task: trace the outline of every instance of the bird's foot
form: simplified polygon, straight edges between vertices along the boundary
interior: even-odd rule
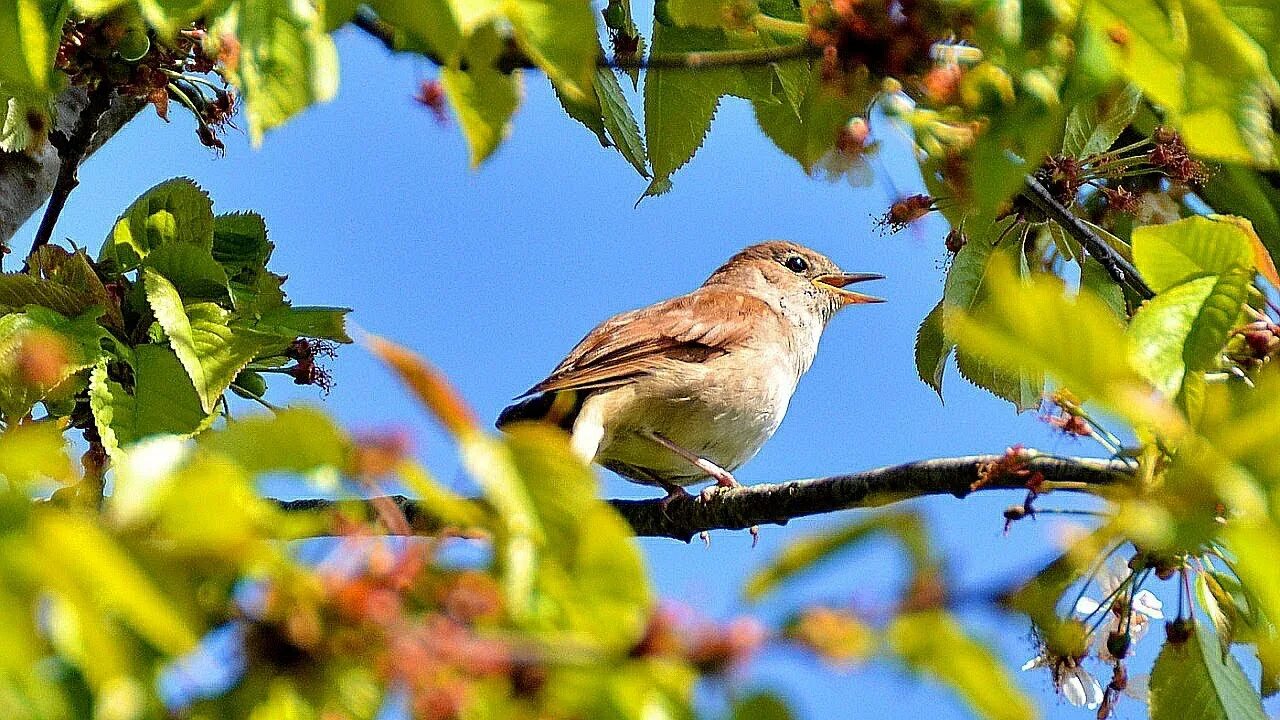
[[[692,497],[690,493],[682,486],[674,484],[662,484],[661,487],[666,491],[666,495],[659,501],[664,516],[666,516],[669,504],[674,500],[681,497],[688,498]]]

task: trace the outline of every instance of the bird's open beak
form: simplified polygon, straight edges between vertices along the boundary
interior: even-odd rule
[[[884,279],[883,275],[872,273],[834,273],[820,276],[812,280],[813,284],[820,289],[835,293],[840,299],[843,305],[886,302],[883,298],[868,295],[845,289],[849,285],[866,281]]]

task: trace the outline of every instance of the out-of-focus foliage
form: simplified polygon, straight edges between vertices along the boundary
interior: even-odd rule
[[[1149,686],[1153,717],[1254,718],[1280,685],[1280,493],[1280,390],[1276,255],[1280,255],[1280,8],[1255,0],[911,0],[658,0],[644,24],[629,0],[610,0],[598,21],[582,0],[332,0],[0,0],[0,152],[46,151],[54,97],[68,86],[144,99],[163,117],[174,102],[193,114],[201,143],[222,150],[219,134],[241,108],[253,141],[338,87],[332,31],[353,21],[394,49],[424,55],[441,69],[418,98],[442,118],[451,108],[476,166],[502,146],[530,68],[547,74],[566,112],[622,156],[659,196],[702,146],[721,102],[749,101],[762,132],[809,175],[863,185],[886,133],[909,135],[929,193],[899,198],[880,222],[893,232],[937,211],[949,220],[945,289],[917,333],[916,371],[940,396],[951,357],[964,378],[1076,437],[1091,437],[1130,470],[1089,533],[1000,601],[1032,621],[1041,650],[1025,668],[1046,668],[1063,698],[1106,717],[1141,684],[1128,666],[1132,646],[1160,620],[1171,619]],[[438,485],[390,439],[354,441],[313,410],[225,423],[229,392],[262,402],[270,373],[324,386],[324,340],[347,342],[341,309],[292,307],[284,298],[260,217],[219,214],[191,182],[160,184],[120,216],[96,257],[47,245],[29,257],[27,271],[0,275],[0,475],[5,481],[0,707],[13,717],[139,717],[181,707],[191,716],[371,717],[388,693],[405,695],[419,717],[688,717],[694,680],[733,668],[765,635],[749,622],[716,629],[656,611],[629,532],[557,434],[526,428],[499,439],[484,432],[436,372],[402,349],[375,338],[370,343],[453,436],[481,498],[463,498]],[[850,546],[887,537],[904,547],[912,576],[890,611],[873,616],[844,607],[798,608],[778,636],[841,668],[881,659],[946,685],[983,718],[1035,717],[1008,670],[954,616],[952,583],[917,514],[905,511],[867,517],[789,546],[745,588],[757,600]],[[255,493],[255,479],[281,471],[373,493],[384,476],[408,485],[438,537],[334,565],[300,566],[279,541],[324,530],[353,536],[371,529],[358,518],[285,514]],[[1061,487],[1028,468],[1031,452],[1014,447],[975,477],[972,490],[997,477],[1027,484],[1026,500],[1004,512],[1009,524],[1037,513],[1036,499]],[[216,642],[229,643],[241,659],[217,687],[174,690]],[[493,552],[472,568],[449,567],[437,554],[452,532],[485,538]],[[778,697],[757,692],[734,704],[734,717],[788,717]],[[60,435],[73,428],[85,434],[84,472],[73,471]],[[1170,580],[1181,600],[1170,619],[1145,585]],[[378,509],[383,530],[416,530],[394,504]],[[1260,672],[1247,677],[1234,657],[1243,647],[1257,656]],[[1030,175],[1052,199],[1022,193]],[[30,504],[32,495],[62,485],[51,502]],[[109,466],[114,490],[95,514]]]

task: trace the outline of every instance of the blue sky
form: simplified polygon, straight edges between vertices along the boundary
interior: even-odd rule
[[[610,315],[687,291],[738,248],[763,239],[787,238],[824,250],[846,269],[884,273],[874,292],[889,299],[885,305],[852,307],[833,322],[779,432],[736,476],[747,483],[835,474],[928,457],[997,452],[1018,441],[1048,452],[1096,454],[1096,446],[1056,435],[1032,413],[1016,416],[1008,405],[970,387],[949,368],[945,405],[915,377],[912,351],[916,327],[942,293],[945,224],[935,217],[894,236],[882,237],[871,225],[892,199],[916,189],[912,159],[900,149],[884,159],[873,187],[862,189],[810,179],[757,130],[748,104],[727,99],[705,145],[691,164],[675,175],[672,193],[634,205],[646,184],[617,153],[601,148],[587,130],[564,116],[542,75],[530,75],[511,139],[477,172],[471,171],[457,126],[442,127],[411,99],[418,82],[433,72],[424,61],[392,57],[367,37],[339,32],[343,84],[336,101],[309,111],[251,149],[242,133],[230,136],[226,158],[215,158],[196,142],[190,118],[178,111],[167,126],[147,110],[86,164],[56,234],[96,250],[115,216],[148,187],[171,176],[188,175],[209,191],[219,212],[252,208],[265,216],[276,248],[273,263],[295,303],[350,306],[358,326],[408,345],[440,366],[483,415],[492,419],[510,398],[544,376],[587,330]],[[963,705],[948,692],[881,664],[843,675],[826,672],[798,654],[778,651],[763,655],[740,679],[744,687],[776,687],[808,718],[930,716],[932,720],[969,717]],[[1063,525],[1051,517],[1019,524],[1005,537],[1000,511],[1020,497],[988,494],[965,499],[937,498],[912,504],[927,515],[960,591],[985,589],[1022,575],[1052,556]],[[749,610],[739,597],[744,579],[792,539],[859,517],[853,512],[763,529],[754,551],[746,533],[716,533],[710,548],[657,539],[642,540],[659,592],[721,619]],[[416,434],[418,452],[443,480],[461,480],[451,449],[377,362],[358,348],[346,348],[332,368],[338,386],[322,404],[352,428],[410,427]],[[885,609],[903,575],[899,556],[890,547],[874,546],[836,561],[753,609],[773,620],[810,599]],[[963,617],[1017,669],[1033,652],[1024,620],[967,607]],[[1052,718],[1091,718],[1055,698],[1045,672],[1018,675]],[[654,492],[603,473],[608,496],[648,497]],[[1157,630],[1145,643],[1132,671],[1144,672],[1156,648]],[[1146,708],[1126,700],[1117,717],[1144,717]],[[275,395],[314,401],[312,393],[279,386]],[[14,239],[15,248],[30,242],[34,220]],[[1171,587],[1154,587],[1172,610]],[[1075,501],[1050,499],[1043,506],[1064,506]]]

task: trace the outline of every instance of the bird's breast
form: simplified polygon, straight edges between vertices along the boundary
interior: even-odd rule
[[[754,456],[780,425],[799,377],[793,354],[781,349],[743,349],[700,363],[676,363],[667,371],[645,376],[600,398],[607,405],[604,440],[596,459],[605,464],[611,461],[652,470],[656,476],[688,484],[702,479],[702,474],[646,437],[652,431],[730,471],[738,467]]]

